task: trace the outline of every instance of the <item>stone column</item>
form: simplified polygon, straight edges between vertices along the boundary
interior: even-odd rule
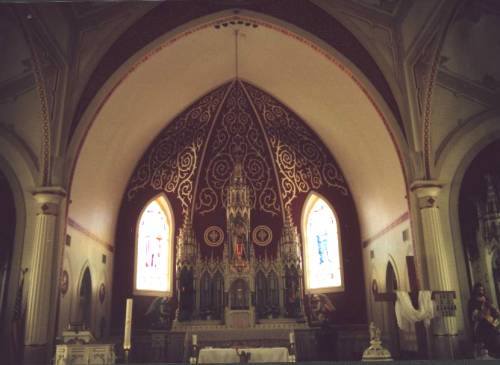
[[[65,190],[55,187],[44,187],[34,191],[33,196],[37,203],[37,208],[33,241],[31,263],[29,267],[28,275],[30,284],[27,293],[27,301],[25,327],[25,363],[47,363],[48,346],[52,341],[52,332],[54,324],[49,322],[49,318],[54,318],[50,311],[56,306],[56,301],[51,301],[54,290],[54,285],[58,285],[52,276],[57,238],[58,215],[61,202],[65,196]]]
[[[441,190],[442,185],[435,181],[428,180],[426,181],[417,181],[412,184],[411,189],[417,196],[423,234],[423,243],[425,255],[424,260],[426,264],[429,281],[430,290],[437,291],[452,291],[458,289],[453,287],[452,282],[454,253],[451,245],[445,241],[442,228],[439,207],[437,203],[439,194]],[[432,322],[431,332],[429,340],[432,345],[432,349],[433,357],[452,359],[456,353],[457,331],[456,317],[436,317]]]

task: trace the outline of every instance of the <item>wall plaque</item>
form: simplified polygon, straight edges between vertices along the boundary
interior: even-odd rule
[[[222,243],[224,239],[224,233],[220,227],[214,226],[210,226],[205,230],[204,235],[204,240],[207,245],[212,247],[216,247],[222,244]]]
[[[256,227],[255,227],[252,233],[252,238],[254,243],[260,246],[267,246],[272,240],[273,236],[272,231],[268,226],[264,225],[260,225]]]

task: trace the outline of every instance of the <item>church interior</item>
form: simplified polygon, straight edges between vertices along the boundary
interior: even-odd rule
[[[489,359],[500,356],[500,3],[496,0],[172,0],[160,2],[120,1],[0,3],[0,351],[9,364],[293,362],[384,360]]]

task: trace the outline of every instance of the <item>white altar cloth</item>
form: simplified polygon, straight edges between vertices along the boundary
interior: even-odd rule
[[[56,346],[55,365],[92,365],[115,364],[114,344],[101,344],[94,343],[90,344],[60,344]]]
[[[243,351],[251,354],[249,361],[249,363],[262,363],[285,362],[289,362],[289,355],[287,347],[275,347],[273,348],[240,348],[236,349],[232,348],[203,348],[199,351],[198,360],[198,364],[236,363],[240,363],[240,359],[238,353]]]

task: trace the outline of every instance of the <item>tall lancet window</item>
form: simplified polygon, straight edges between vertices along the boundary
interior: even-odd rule
[[[138,220],[135,256],[135,280],[134,293],[139,295],[168,296],[172,294],[173,240],[173,231],[174,229],[172,215],[168,202],[163,196],[159,196],[148,203],[142,212]]]
[[[304,207],[302,219],[302,229],[304,241],[305,281],[306,291],[312,293],[341,291],[344,289],[340,239],[338,227],[338,220],[335,212],[327,201],[317,194],[313,193],[309,197]]]

